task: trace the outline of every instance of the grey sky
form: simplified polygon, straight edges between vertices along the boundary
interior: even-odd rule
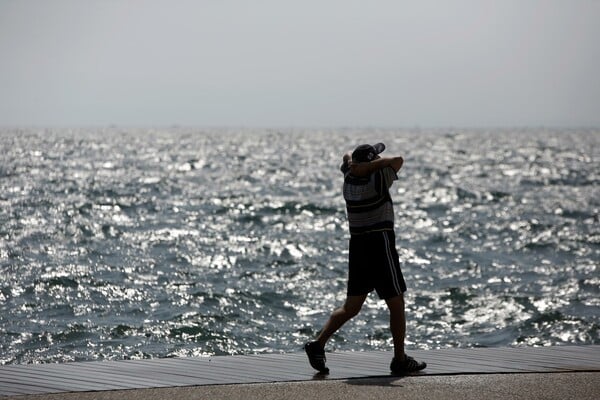
[[[352,1],[215,0],[197,1],[0,1],[0,125],[127,125],[326,126],[497,126],[538,125],[581,126],[600,125],[600,0],[526,0]]]

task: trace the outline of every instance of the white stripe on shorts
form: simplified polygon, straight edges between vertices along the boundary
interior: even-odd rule
[[[394,257],[391,252],[390,243],[385,231],[382,232],[386,246],[386,254],[388,259],[388,263],[391,273],[392,277],[393,285],[398,295],[403,293],[400,285],[398,279],[397,271],[395,269]]]

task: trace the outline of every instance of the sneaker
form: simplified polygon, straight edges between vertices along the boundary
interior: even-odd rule
[[[427,365],[425,362],[418,362],[413,358],[405,354],[404,360],[399,360],[394,357],[391,363],[390,368],[393,374],[400,375],[406,375],[410,373],[419,371],[425,369]]]
[[[329,373],[329,369],[325,366],[326,358],[324,349],[320,345],[318,341],[314,341],[306,344],[304,348],[309,359],[310,365],[321,373],[325,374]]]

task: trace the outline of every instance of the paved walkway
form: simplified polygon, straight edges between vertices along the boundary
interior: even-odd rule
[[[200,399],[221,400],[250,400],[254,399],[269,400],[328,400],[333,399],[338,400],[400,400],[404,399],[417,400],[444,400],[448,399],[473,400],[538,400],[600,400],[600,372],[580,372],[578,373],[545,373],[458,375],[420,376],[401,378],[374,378],[258,384],[216,385],[152,389],[142,389],[77,393],[66,393],[18,396],[18,400],[184,400]]]
[[[576,372],[597,372],[580,375],[592,377],[587,387],[598,395],[598,373],[600,369],[600,346],[557,346],[541,348],[503,348],[447,349],[409,352],[416,358],[427,362],[429,367],[417,376],[399,380],[389,376],[390,352],[349,352],[327,353],[331,375],[319,376],[309,366],[304,353],[214,357],[210,358],[177,358],[149,360],[0,366],[0,396],[61,393],[76,392],[77,397],[93,390],[93,398],[103,398],[118,393],[126,393],[126,398],[148,398],[160,388],[172,391],[171,400],[187,393],[195,398],[197,393],[208,390],[226,390],[229,384],[235,393],[262,390],[266,393],[279,390],[290,399],[295,388],[306,390],[328,390],[333,387],[358,393],[361,386],[368,386],[370,392],[380,387],[405,386],[409,381],[417,385],[448,378],[447,384],[467,378],[447,377],[453,375],[466,376],[476,374],[511,374],[507,375],[494,375],[499,385],[512,375],[514,382],[534,381],[543,377],[538,373],[561,372],[549,375],[544,382],[534,386],[543,392],[546,385],[555,386],[555,379],[569,377],[568,380],[579,380],[580,374],[562,374]],[[484,381],[490,377],[478,375],[471,382]],[[375,378],[376,385],[358,383]],[[242,385],[251,383],[270,383],[270,385]],[[312,381],[301,383],[291,383],[295,381]],[[126,389],[148,389],[122,391]],[[556,393],[563,393],[559,387]]]

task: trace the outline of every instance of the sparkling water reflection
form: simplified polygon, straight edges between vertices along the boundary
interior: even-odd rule
[[[412,348],[580,343],[600,343],[599,214],[600,132],[592,130],[401,131],[397,130],[276,131],[175,129],[169,130],[4,130],[0,139],[0,363],[16,363],[295,351],[319,329],[333,307],[344,299],[348,239],[338,169],[341,154],[360,142],[384,140],[390,152],[404,154],[406,161],[399,181],[394,187],[398,249],[407,281],[408,343]],[[372,297],[360,316],[332,339],[331,349],[354,350],[386,349],[392,347],[385,305]]]

